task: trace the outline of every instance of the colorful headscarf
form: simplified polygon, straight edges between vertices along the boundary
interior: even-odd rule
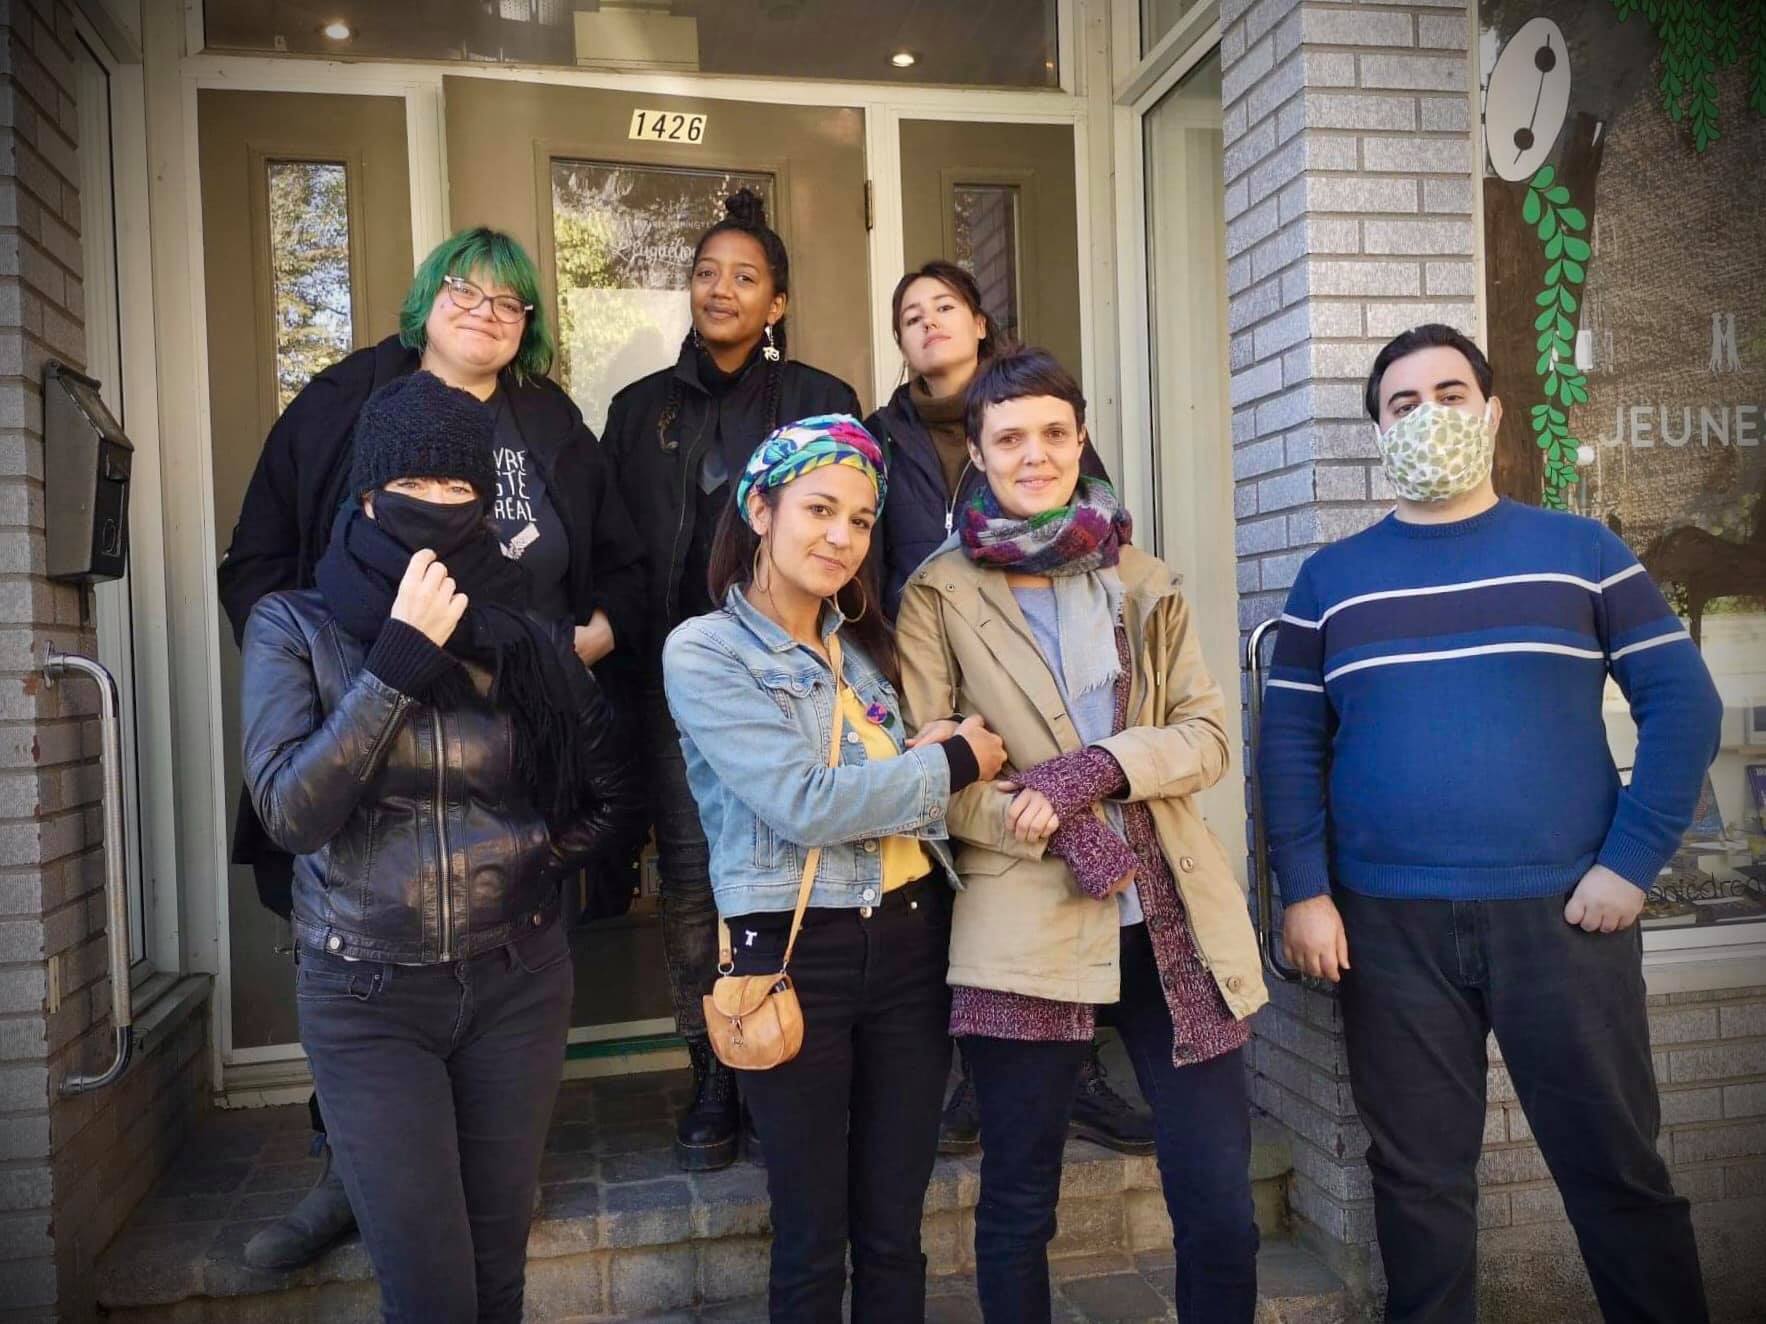
[[[806,418],[781,426],[766,437],[754,451],[736,488],[735,501],[744,521],[751,521],[748,499],[751,492],[764,492],[779,488],[810,472],[831,465],[843,465],[861,470],[872,481],[877,493],[877,511],[881,512],[887,488],[886,467],[881,447],[859,420],[847,414],[827,414]]]

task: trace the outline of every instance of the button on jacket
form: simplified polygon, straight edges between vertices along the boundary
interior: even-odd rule
[[[919,838],[948,870],[945,813],[950,794],[949,761],[936,745],[903,751],[898,758],[870,762],[860,740],[841,739],[839,768],[828,766],[836,709],[832,672],[823,657],[800,645],[732,588],[722,610],[682,623],[667,640],[663,660],[666,695],[681,736],[688,777],[711,850],[710,872],[719,911],[724,916],[794,908],[808,848],[823,847],[810,905],[848,908],[875,904],[884,892],[880,840],[895,834]],[[843,639],[843,675],[864,706],[883,705],[899,749],[904,738],[900,702],[893,688],[856,643]],[[830,635],[838,619],[829,613],[824,632]]]
[[[293,921],[300,944],[373,961],[424,964],[466,959],[508,943],[552,915],[562,874],[629,844],[641,828],[642,794],[600,688],[584,670],[579,711],[558,716],[577,725],[594,793],[576,817],[552,830],[515,773],[512,718],[482,701],[440,711],[421,703],[362,668],[368,646],[342,630],[318,591],[274,593],[257,604],[246,629],[243,653],[244,762],[248,792],[270,839],[294,856]],[[558,623],[557,646],[568,655],[565,623]]]

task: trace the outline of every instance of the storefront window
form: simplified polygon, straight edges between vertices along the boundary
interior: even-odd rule
[[[723,215],[725,197],[746,186],[772,205],[771,176],[556,160],[552,164],[552,238],[558,296],[559,344],[556,375],[578,404],[591,428],[600,433],[612,394],[622,386],[675,361],[691,321],[687,292],[696,237]]]
[[[270,161],[267,167],[276,387],[280,413],[316,373],[350,353],[353,331],[347,170],[342,163],[303,161]]]
[[[1644,914],[1648,928],[1715,931],[1766,919],[1766,447],[1766,247],[1760,244],[1759,217],[1766,212],[1766,116],[1748,96],[1752,38],[1714,9],[1717,41],[1682,53],[1678,27],[1656,27],[1644,13],[1558,0],[1519,5],[1484,0],[1485,116],[1489,149],[1484,190],[1491,351],[1504,411],[1497,478],[1507,495],[1592,516],[1625,539],[1680,614],[1724,700],[1720,746],[1684,844],[1658,879]],[[1605,713],[1616,763],[1627,777],[1637,750],[1626,698],[1609,682]],[[1672,87],[1663,80],[1676,61],[1688,61]]]
[[[340,0],[320,13],[303,0],[204,0],[204,40],[210,48],[340,58],[458,60],[855,81],[1037,88],[1059,86],[1057,0],[923,0],[910,6],[856,0],[573,0]]]
[[[1009,185],[958,185],[953,190],[955,260],[975,278],[982,294],[982,306],[990,311],[1009,340],[1021,339],[1019,271],[1020,266],[1018,189]]]

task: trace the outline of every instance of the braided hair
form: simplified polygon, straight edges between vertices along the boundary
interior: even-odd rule
[[[789,256],[781,237],[767,223],[765,200],[746,186],[725,198],[725,216],[703,232],[694,248],[693,265],[697,265],[708,242],[719,233],[736,232],[750,236],[761,246],[776,296],[789,294]],[[773,343],[779,352],[779,358],[765,361],[764,399],[768,432],[779,427],[781,419],[784,359],[787,349],[785,318],[773,324]],[[663,408],[658,418],[657,435],[660,447],[666,451],[675,448],[668,434],[678,416],[681,404],[679,379],[671,374]],[[682,344],[682,353],[698,345],[696,328],[689,330]]]

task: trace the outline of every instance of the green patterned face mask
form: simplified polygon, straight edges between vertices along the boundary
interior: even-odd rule
[[[1481,416],[1431,402],[1422,402],[1382,433],[1376,426],[1376,436],[1385,471],[1399,497],[1416,502],[1438,502],[1457,496],[1477,487],[1492,472],[1495,434],[1491,425],[1489,402]]]

